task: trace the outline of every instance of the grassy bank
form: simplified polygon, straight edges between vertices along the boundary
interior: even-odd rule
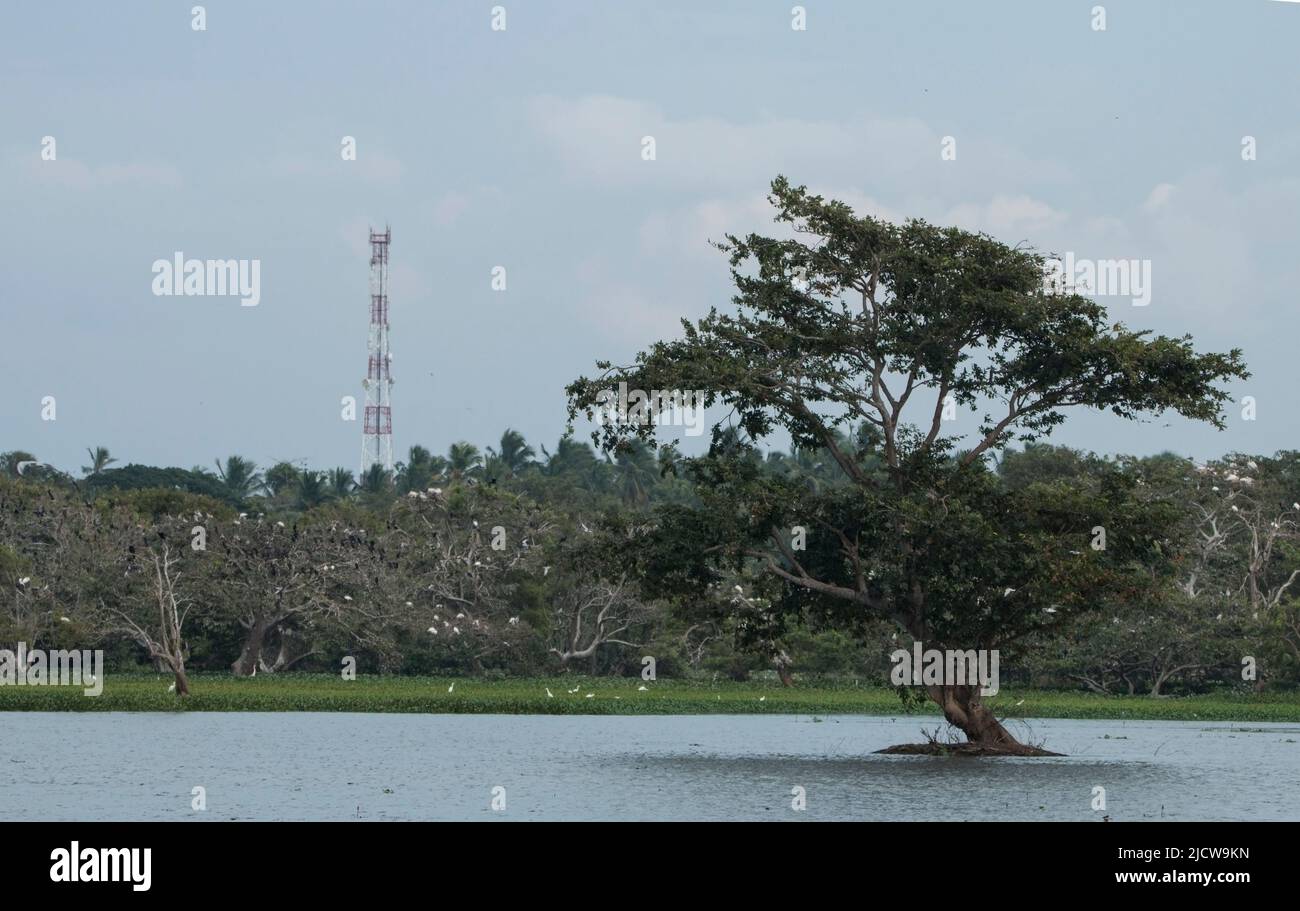
[[[896,715],[907,713],[892,689],[846,683],[806,683],[787,689],[774,682],[689,681],[665,680],[644,684],[638,679],[570,677],[498,680],[397,677],[364,677],[348,682],[336,676],[298,675],[238,679],[225,675],[195,675],[191,680],[192,695],[181,701],[167,691],[171,677],[152,675],[106,675],[102,695],[88,699],[79,687],[0,687],[0,711],[300,711],[568,714],[740,714],[759,713]],[[1300,722],[1300,693],[1257,695],[1218,695],[1168,698],[1104,697],[1081,693],[1005,689],[988,703],[1007,718],[1082,718]],[[938,714],[928,707],[916,713],[919,717]]]

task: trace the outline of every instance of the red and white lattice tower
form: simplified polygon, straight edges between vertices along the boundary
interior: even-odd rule
[[[361,477],[365,476],[372,466],[379,465],[388,473],[393,471],[391,404],[391,355],[389,346],[388,293],[388,267],[391,232],[387,227],[383,234],[370,230],[371,255],[370,266],[370,316],[368,342],[368,372],[363,384],[366,395],[362,444]]]

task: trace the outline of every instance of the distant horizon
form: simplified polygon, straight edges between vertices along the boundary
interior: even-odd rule
[[[289,464],[301,470],[323,471],[344,468],[357,474],[356,464],[324,464],[302,459],[289,460],[271,459],[260,460],[237,448],[212,459],[208,463],[196,462],[189,464],[164,464],[125,458],[117,454],[108,446],[114,462],[103,470],[110,470],[135,466],[162,469],[202,470],[215,474],[216,462],[234,456],[246,457],[260,471],[278,464]],[[1300,453],[1300,445],[1266,452],[1253,452],[1242,450],[1230,450],[1207,459],[1198,458],[1170,449],[1142,454],[1126,452],[1100,452],[1083,447],[1071,446],[1048,439],[1035,441],[1034,445],[1068,448],[1083,454],[1109,460],[1132,458],[1144,459],[1171,456],[1201,464],[1213,462],[1232,461],[1232,456],[1249,456],[1272,459],[1287,453]],[[28,447],[0,445],[0,453],[15,451],[32,452],[40,462],[74,478],[86,477],[80,464],[72,470],[44,459]],[[548,460],[541,452],[541,446],[551,447],[554,441],[524,437],[538,451],[533,461],[543,465]],[[499,442],[500,434],[495,438],[485,441],[457,438],[453,443],[471,442],[485,458],[486,448]],[[394,465],[407,464],[410,447],[425,444],[413,443],[403,447],[399,458],[395,444]],[[1016,443],[996,452],[997,457],[1009,452],[1023,452],[1027,447],[1022,443]],[[764,453],[778,452],[789,454],[790,446],[760,446]],[[592,445],[589,435],[573,434],[574,441]],[[433,456],[446,456],[448,450],[425,446]]]

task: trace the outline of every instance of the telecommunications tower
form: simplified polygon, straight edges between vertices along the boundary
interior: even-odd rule
[[[391,412],[391,355],[389,346],[388,295],[388,265],[391,231],[387,227],[382,234],[370,230],[371,257],[370,264],[370,316],[368,342],[368,372],[363,384],[366,395],[362,444],[361,479],[376,464],[391,474],[393,467]]]

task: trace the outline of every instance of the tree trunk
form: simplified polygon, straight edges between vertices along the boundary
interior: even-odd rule
[[[986,747],[1016,749],[1024,747],[1002,725],[991,711],[982,704],[978,685],[926,686],[927,693],[941,708],[947,721],[964,733],[971,744]]]
[[[793,663],[789,655],[783,650],[779,650],[773,657],[773,663],[778,676],[784,687],[791,687],[795,684],[790,669]]]
[[[175,695],[179,697],[185,696],[189,694],[188,680],[183,663],[178,662],[174,670],[175,682]]]
[[[238,676],[249,676],[254,673],[261,659],[269,626],[261,618],[257,618],[248,629],[240,655],[231,666],[232,673]]]
[[[288,670],[295,664],[315,652],[309,648],[309,643],[300,639],[290,630],[281,630],[279,647],[277,656],[273,664],[268,668],[263,662],[262,669],[268,673],[276,673]]]

